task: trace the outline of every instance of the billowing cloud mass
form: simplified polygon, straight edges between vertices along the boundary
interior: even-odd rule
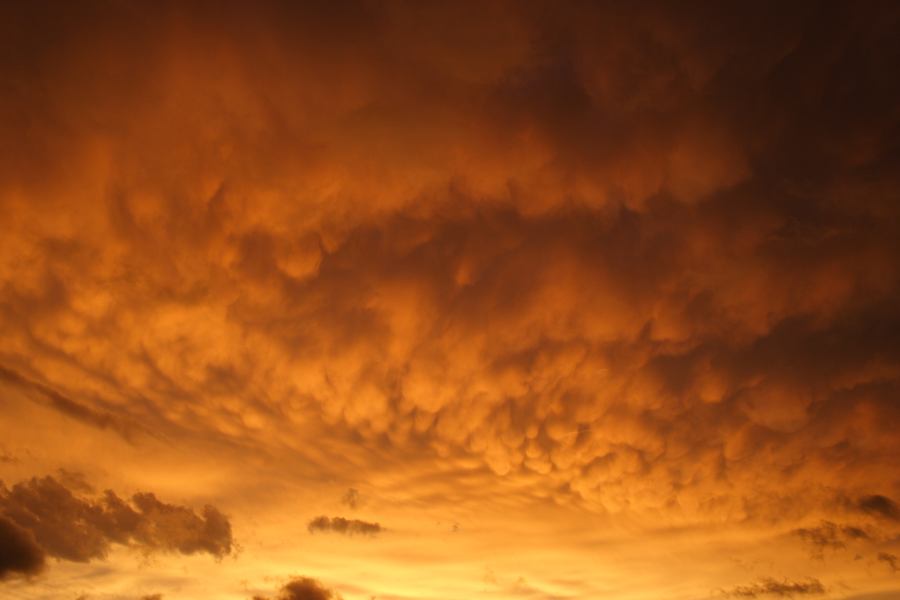
[[[696,599],[712,589],[759,590],[741,583],[773,576],[821,581],[822,589],[875,594],[900,590],[876,556],[900,553],[900,202],[900,4],[893,2],[446,2],[37,1],[0,5],[0,326],[0,477],[21,483],[2,491],[2,513],[54,558],[125,565],[109,548],[120,545],[167,551],[188,564],[198,552],[220,557],[233,550],[230,516],[247,545],[233,574],[213,577],[222,597],[235,597],[295,567],[325,581],[346,582],[348,598],[472,598],[510,595],[520,577],[544,596]],[[97,496],[61,475],[78,471],[112,489],[152,489],[183,504],[165,504],[151,494]],[[376,534],[388,523],[378,551],[313,531]],[[361,507],[372,522],[325,516]],[[168,587],[145,587],[133,568],[134,597]],[[96,575],[99,594],[121,589]],[[165,579],[186,598],[188,582]]]
[[[26,566],[19,569],[26,572],[34,554],[42,559],[43,554],[70,561],[85,562],[107,556],[111,544],[129,545],[148,551],[158,550],[188,554],[204,552],[220,558],[233,550],[231,526],[227,518],[213,506],[205,506],[201,517],[188,507],[163,503],[153,493],[135,493],[129,503],[108,489],[100,498],[86,498],[74,493],[51,476],[16,483],[11,489],[0,487],[0,514],[3,518],[5,536],[9,539],[7,546],[15,548]],[[27,545],[29,541],[39,550],[29,551]]]
[[[361,503],[361,498],[359,492],[354,488],[349,488],[342,497],[341,502],[349,508],[354,509],[358,508]]]
[[[323,532],[334,532],[349,535],[364,535],[373,536],[383,531],[382,526],[378,523],[373,523],[355,519],[348,519],[341,517],[335,517],[319,516],[308,522],[308,529],[310,533]]]

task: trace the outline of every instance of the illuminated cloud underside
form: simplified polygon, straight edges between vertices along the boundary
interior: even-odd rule
[[[900,596],[900,309],[900,7],[893,3],[637,3],[111,2],[9,2],[0,7],[0,131],[0,516],[0,595],[16,598],[444,599],[495,598],[711,599],[780,597],[879,600]]]

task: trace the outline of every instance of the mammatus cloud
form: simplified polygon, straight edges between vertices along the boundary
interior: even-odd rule
[[[341,600],[342,598],[339,594],[325,587],[315,579],[301,577],[293,580],[283,586],[278,595],[272,598],[260,596],[255,596],[253,600]]]
[[[770,578],[764,578],[753,584],[735,587],[734,589],[725,592],[725,596],[736,598],[758,598],[771,597],[792,598],[796,596],[817,595],[825,594],[826,590],[822,583],[816,579],[810,578],[805,581],[795,582]]]
[[[161,502],[153,493],[136,493],[127,501],[108,490],[100,497],[86,497],[73,492],[51,476],[16,483],[10,490],[0,484],[0,515],[15,529],[7,529],[7,536],[18,543],[24,564],[33,564],[23,540],[32,539],[46,555],[66,560],[84,562],[105,557],[112,544],[128,545],[149,552],[156,551],[175,552],[184,554],[207,553],[221,558],[232,551],[233,543],[230,521],[213,506],[206,506],[200,515],[188,507]],[[27,532],[25,538],[15,532]]]
[[[0,378],[35,402],[99,429],[134,436],[132,422],[153,422],[166,431],[265,445],[301,426],[325,430],[336,444],[376,443],[401,460],[409,456],[472,455],[499,476],[548,481],[540,495],[600,513],[638,512],[691,521],[794,519],[822,505],[838,491],[855,498],[891,473],[899,443],[892,431],[900,388],[898,223],[891,193],[898,186],[895,148],[897,82],[890,65],[898,39],[883,26],[891,5],[797,4],[782,12],[747,5],[729,12],[701,2],[692,16],[665,4],[614,9],[604,4],[499,3],[462,16],[449,7],[427,7],[415,20],[386,7],[349,4],[334,11],[275,2],[253,11],[238,2],[209,15],[198,5],[167,4],[155,10],[94,4],[82,12],[41,12],[27,3],[4,7],[4,37],[22,51],[1,64],[14,93],[3,95],[0,188],[9,233],[0,246],[0,326],[5,331]],[[858,478],[836,475],[859,464],[869,465]],[[372,51],[346,54],[348,38]],[[698,23],[717,22],[716,37]]]
[[[383,531],[383,527],[378,523],[373,523],[355,519],[348,519],[341,517],[336,517],[318,516],[310,521],[308,525],[308,529],[310,533],[323,532],[334,532],[349,535],[356,535],[373,536]]]
[[[0,580],[12,574],[31,575],[39,573],[43,569],[45,562],[45,553],[37,544],[32,534],[27,530],[20,527],[15,523],[0,514]]]

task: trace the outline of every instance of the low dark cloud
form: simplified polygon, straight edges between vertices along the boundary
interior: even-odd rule
[[[20,527],[10,520],[0,515],[0,580],[12,574],[31,575],[38,573],[43,569],[45,562],[45,556],[43,550],[38,546],[30,532]]]
[[[310,521],[308,525],[308,529],[311,533],[322,532],[334,532],[349,535],[360,535],[373,536],[383,531],[383,527],[378,523],[373,523],[355,519],[348,519],[341,517],[336,517],[318,516]]]
[[[777,580],[773,578],[764,578],[753,584],[736,587],[724,593],[727,597],[740,598],[775,597],[788,598],[805,595],[820,595],[826,592],[825,588],[819,580],[811,578],[801,582],[793,582],[786,580]]]
[[[860,498],[857,505],[860,510],[870,515],[894,521],[900,521],[900,508],[894,501],[887,497],[882,495],[871,495]]]
[[[897,556],[893,554],[885,552],[880,552],[877,556],[877,560],[885,563],[895,572],[900,570],[900,563]]]
[[[840,525],[827,521],[822,521],[820,525],[816,527],[795,529],[793,533],[799,537],[803,542],[809,545],[814,557],[821,558],[825,550],[840,550],[846,548],[848,542],[856,540],[870,540],[869,534],[861,528],[848,525]]]
[[[325,587],[315,579],[304,577],[294,579],[282,587],[278,595],[271,600],[341,600],[341,596],[332,590]],[[259,596],[255,596],[253,600],[270,600],[268,597]]]
[[[145,551],[175,552],[184,554],[207,553],[220,558],[233,550],[231,526],[227,517],[214,507],[206,505],[200,514],[188,507],[164,503],[151,493],[134,493],[129,502],[108,489],[101,497],[82,496],[50,476],[19,482],[10,489],[0,488],[0,512],[19,529],[27,531],[47,555],[66,560],[84,562],[105,557],[112,544],[130,545]]]

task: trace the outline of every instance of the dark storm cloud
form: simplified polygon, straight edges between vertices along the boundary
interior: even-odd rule
[[[724,592],[726,596],[737,598],[759,598],[772,597],[791,598],[796,596],[815,595],[825,594],[826,590],[822,583],[816,579],[811,578],[805,581],[795,582],[787,580],[778,580],[771,578],[765,578],[753,584],[742,586],[738,586],[729,591]]]
[[[132,546],[145,551],[165,551],[185,554],[206,553],[219,557],[229,554],[234,547],[229,520],[213,506],[206,506],[199,515],[188,507],[163,503],[153,493],[137,493],[127,502],[108,489],[100,498],[85,497],[75,493],[50,476],[21,482],[8,489],[0,488],[0,513],[31,535],[47,555],[71,561],[85,562],[105,557],[113,543]]]
[[[328,589],[315,579],[304,577],[293,579],[293,580],[283,586],[278,595],[271,599],[272,600],[341,600],[341,596],[332,590]],[[271,600],[268,598],[261,596],[256,596],[253,600]]]
[[[333,532],[348,535],[356,535],[373,536],[384,531],[384,529],[380,524],[368,522],[356,519],[348,519],[341,517],[336,517],[318,516],[310,521],[308,525],[308,529],[310,533],[323,532]]]
[[[45,555],[43,550],[38,546],[30,532],[0,514],[0,580],[8,576],[16,574],[21,575],[33,575],[38,573],[43,569],[45,562]]]

